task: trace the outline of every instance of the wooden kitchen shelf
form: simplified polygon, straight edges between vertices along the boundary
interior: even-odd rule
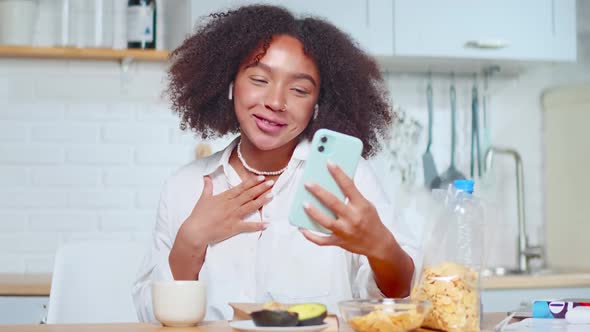
[[[48,296],[50,292],[52,276],[51,274],[0,274],[0,296]]]
[[[163,62],[168,61],[169,52],[161,50],[125,49],[85,48],[71,48],[49,47],[13,46],[0,46],[0,57],[32,58],[59,59],[99,60],[130,61],[128,60]]]

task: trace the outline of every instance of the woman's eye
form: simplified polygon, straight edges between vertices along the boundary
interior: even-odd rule
[[[267,80],[263,79],[264,78],[255,77],[251,77],[250,80],[255,83],[258,84],[264,84],[268,83]]]
[[[297,88],[296,88],[291,89],[297,93],[297,94],[302,95],[308,95],[309,93],[309,92],[303,89]]]

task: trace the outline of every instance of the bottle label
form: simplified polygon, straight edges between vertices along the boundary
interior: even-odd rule
[[[154,38],[154,34],[153,15],[154,11],[152,7],[140,6],[129,6],[127,9],[127,42],[153,42]]]

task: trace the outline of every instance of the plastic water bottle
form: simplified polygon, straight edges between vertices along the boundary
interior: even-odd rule
[[[484,248],[483,239],[483,214],[480,203],[473,197],[474,185],[474,180],[460,179],[462,180],[455,180],[453,184],[457,194],[457,204],[456,208],[458,215],[462,216],[459,221],[459,235],[460,239],[459,243],[463,243],[465,253],[464,258],[466,263],[480,273],[484,258],[483,253]],[[480,314],[483,315],[483,303],[480,296],[479,302],[480,310]],[[480,320],[480,328],[481,330],[482,320]]]
[[[461,191],[463,191],[470,194],[473,194],[474,186],[474,182],[473,180],[463,179],[458,179],[460,180],[455,180],[453,184],[456,190]]]

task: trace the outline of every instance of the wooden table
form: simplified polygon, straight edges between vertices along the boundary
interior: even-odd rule
[[[181,328],[175,327],[164,327],[159,325],[146,323],[125,323],[103,324],[57,324],[35,325],[0,325],[0,332],[27,332],[31,331],[38,332],[113,332],[158,332],[156,331],[178,332],[235,332],[229,326],[227,322],[210,322],[194,327]]]
[[[560,273],[532,275],[491,276],[482,278],[482,286],[484,290],[507,289],[524,289],[574,287],[590,287],[590,271],[572,271]],[[51,285],[51,273],[35,274],[4,274],[0,273],[0,296],[49,296]]]
[[[198,326],[182,328],[174,327],[164,327],[156,324],[144,323],[127,323],[105,324],[58,324],[36,325],[0,325],[0,332],[95,332],[107,332],[111,331],[116,332],[160,332],[164,331],[169,332],[237,332],[229,326],[227,321],[215,321],[211,322],[204,322]],[[492,313],[484,315],[484,327],[485,331],[493,331],[494,326],[505,317],[505,313]],[[330,326],[321,332],[337,332],[337,328]],[[420,329],[415,332],[432,332],[432,330],[424,329]],[[353,331],[348,328],[343,328],[339,331]]]

